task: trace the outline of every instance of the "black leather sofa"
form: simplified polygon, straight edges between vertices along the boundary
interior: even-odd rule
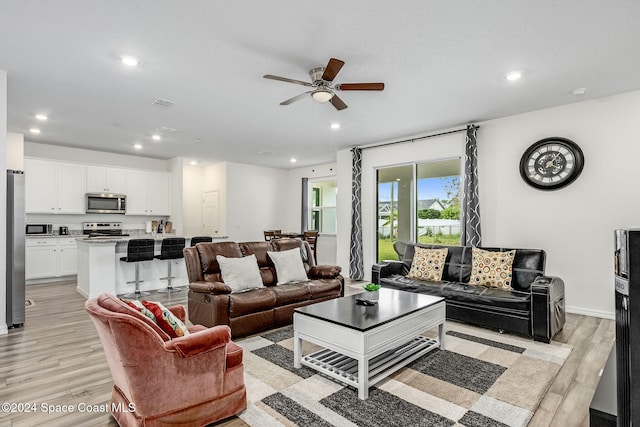
[[[385,261],[372,266],[372,282],[390,288],[445,297],[447,318],[478,325],[493,329],[531,336],[537,341],[548,342],[563,328],[565,321],[564,284],[561,278],[544,275],[546,252],[536,249],[516,249],[512,270],[512,289],[508,290],[468,284],[471,273],[472,247],[462,246],[417,245],[424,248],[448,248],[441,282],[435,282],[413,279],[406,277],[410,269],[416,245],[409,242],[401,261]],[[514,250],[508,248],[481,248],[490,251],[503,251]]]

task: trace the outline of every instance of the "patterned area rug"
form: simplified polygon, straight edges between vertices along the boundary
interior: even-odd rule
[[[498,333],[453,322],[447,322],[446,350],[436,350],[422,357],[370,388],[369,398],[363,401],[358,399],[356,390],[305,367],[293,369],[293,327],[286,327],[236,342],[244,348],[245,378],[249,406],[239,417],[252,426],[300,426],[304,427],[333,426],[467,426],[474,427],[497,426],[526,426],[562,365],[571,351],[571,347],[561,343],[541,344],[529,339]],[[304,342],[303,349],[305,355],[319,348]],[[431,337],[437,337],[437,328],[424,334]]]

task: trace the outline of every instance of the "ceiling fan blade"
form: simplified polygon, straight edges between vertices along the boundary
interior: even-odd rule
[[[279,104],[282,105],[288,105],[292,103],[301,99],[313,91],[307,91],[284,101]]]
[[[263,76],[263,78],[281,81],[291,83],[297,84],[305,86],[313,86],[312,83],[302,81],[283,77],[271,75],[269,75],[268,74]]]
[[[342,110],[347,108],[347,106],[338,96],[334,94],[335,95],[331,98],[329,102],[338,110]]]
[[[331,58],[326,66],[322,76],[322,79],[326,81],[333,81],[341,69],[344,65],[344,61],[335,58]]]
[[[343,83],[336,86],[336,90],[337,89],[344,91],[354,90],[367,91],[383,91],[385,86],[384,83]]]

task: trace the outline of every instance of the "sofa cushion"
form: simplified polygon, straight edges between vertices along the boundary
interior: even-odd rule
[[[239,258],[243,256],[237,243],[233,242],[217,242],[215,243],[205,243],[197,245],[196,247],[199,257],[204,280],[212,282],[222,282],[220,267],[216,258],[217,255],[221,255],[229,258]]]
[[[411,278],[432,281],[441,281],[446,257],[448,252],[448,248],[434,249],[429,249],[416,247],[410,270],[407,276]]]
[[[259,288],[264,286],[261,277],[255,255],[238,258],[228,258],[217,254],[216,258],[220,268],[223,282],[230,287],[233,293],[239,292],[251,289]]]
[[[502,252],[500,251],[489,251],[473,247],[472,250],[472,260],[471,275],[468,283],[472,285],[482,285],[494,288],[511,289],[512,277],[512,266],[516,250]]]
[[[311,296],[312,300],[329,297],[339,297],[341,290],[341,281],[338,279],[317,279],[307,283]]]
[[[273,309],[276,305],[276,295],[272,287],[263,287],[265,288],[255,289],[247,292],[233,293],[229,295],[229,318],[235,318],[241,316]]]
[[[291,282],[305,282],[309,280],[301,257],[300,249],[296,248],[284,251],[269,251],[268,254],[275,266],[276,271],[277,283],[279,285]]]
[[[276,306],[279,307],[300,302],[311,300],[311,294],[308,286],[304,283],[290,283],[292,284],[281,285],[274,287],[273,290],[276,295]]]

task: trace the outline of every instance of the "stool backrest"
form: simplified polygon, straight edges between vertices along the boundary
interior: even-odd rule
[[[161,258],[183,258],[183,250],[185,246],[185,238],[163,238],[161,245]]]
[[[190,239],[191,245],[192,247],[196,245],[198,243],[209,243],[213,241],[213,238],[209,236],[195,236],[197,237],[193,237]]]
[[[128,241],[127,252],[127,262],[133,262],[153,260],[154,258],[154,249],[155,241],[152,239],[132,239]]]

